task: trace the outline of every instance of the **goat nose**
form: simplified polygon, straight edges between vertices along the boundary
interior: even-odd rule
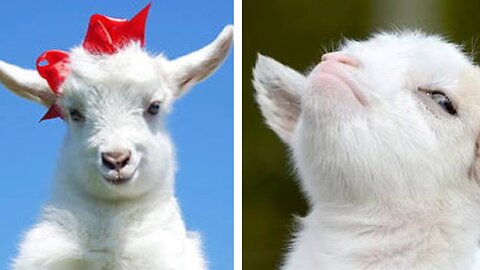
[[[324,61],[332,61],[341,63],[355,67],[358,67],[360,63],[359,62],[358,60],[354,58],[343,53],[337,52],[333,52],[331,53],[327,53],[323,55],[321,60]]]
[[[101,154],[102,160],[103,165],[108,168],[112,170],[119,170],[123,168],[128,164],[130,159],[131,153],[129,150],[118,150],[120,151],[104,152]]]

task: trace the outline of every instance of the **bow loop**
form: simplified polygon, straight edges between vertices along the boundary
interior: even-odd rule
[[[145,27],[146,21],[151,4],[149,4],[130,20],[121,19],[108,17],[100,14],[96,14],[91,17],[86,36],[83,43],[83,48],[89,52],[95,54],[113,54],[133,41],[138,41],[143,48],[145,44]]]
[[[60,85],[63,83],[70,72],[69,64],[69,54],[65,52],[57,50],[52,50],[44,53],[37,59],[36,63],[36,67],[38,72],[47,82],[49,86],[56,96],[58,97],[61,93]],[[55,102],[49,109],[45,115],[41,118],[40,122],[44,120],[52,119],[58,117],[63,118],[60,108]]]
[[[68,75],[70,71],[70,69],[68,65],[69,61],[69,54],[65,52],[57,50],[52,50],[44,53],[39,57],[37,58],[36,65],[37,70],[41,77],[45,79],[52,90],[55,94],[59,94],[59,88],[60,86]]]

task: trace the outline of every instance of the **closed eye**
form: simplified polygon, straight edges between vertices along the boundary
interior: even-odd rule
[[[436,103],[446,112],[451,115],[457,115],[457,110],[456,106],[452,101],[443,91],[437,90],[433,90],[420,87],[418,87],[418,91],[422,92],[425,95],[430,98]]]

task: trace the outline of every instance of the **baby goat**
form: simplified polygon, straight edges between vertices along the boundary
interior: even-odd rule
[[[309,200],[311,209],[307,217],[301,219],[299,228],[282,269],[287,270],[379,270],[474,269],[475,256],[478,246],[480,207],[479,179],[480,167],[478,144],[480,129],[480,70],[458,47],[437,37],[415,32],[377,34],[365,41],[347,41],[338,51],[323,55],[322,61],[306,76],[260,54],[254,70],[254,85],[257,91],[257,100],[267,123],[290,148],[303,189]]]
[[[37,72],[20,68],[0,61],[0,81],[16,94],[50,107],[44,118],[62,117],[69,128],[62,150],[52,198],[44,209],[41,221],[26,234],[12,268],[16,270],[101,270],[142,269],[201,270],[206,269],[199,238],[195,233],[187,232],[174,193],[174,180],[175,162],[173,146],[164,127],[164,119],[174,101],[196,83],[206,78],[222,63],[228,52],[233,32],[231,26],[227,26],[211,44],[197,51],[172,61],[167,60],[163,55],[151,56],[143,50],[144,27],[149,6],[129,21],[97,15],[92,16],[87,36],[82,46],[75,48],[69,53],[50,51],[39,58]]]

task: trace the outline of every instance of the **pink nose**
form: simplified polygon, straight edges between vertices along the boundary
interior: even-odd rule
[[[101,154],[102,160],[103,165],[108,168],[112,170],[117,170],[117,171],[123,168],[129,163],[131,155],[131,152],[128,150],[122,150],[124,149],[112,152],[105,152]]]
[[[326,61],[332,61],[341,63],[355,67],[358,67],[360,63],[359,62],[358,60],[354,58],[343,53],[337,52],[333,52],[329,53],[323,54],[321,60],[325,62]]]

